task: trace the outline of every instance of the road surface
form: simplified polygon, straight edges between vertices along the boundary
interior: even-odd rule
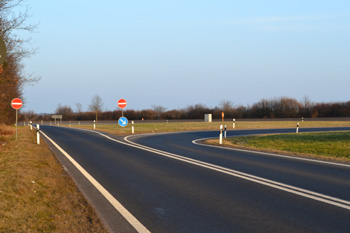
[[[52,140],[48,143],[65,168],[75,180],[82,191],[112,231],[117,232],[278,232],[350,232],[350,166],[260,153],[203,146],[192,143],[196,139],[219,136],[215,131],[132,136],[126,138],[82,130],[50,126],[42,126],[41,131]],[[294,128],[280,130],[255,130],[229,131],[227,136],[268,133],[293,132]],[[102,189],[102,193],[71,163],[73,159]],[[322,131],[326,129],[309,129],[306,131]],[[69,162],[66,153],[72,158]],[[340,130],[350,130],[350,128],[343,128]]]

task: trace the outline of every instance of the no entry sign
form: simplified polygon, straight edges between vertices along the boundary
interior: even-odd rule
[[[16,98],[14,98],[11,102],[12,109],[13,107],[16,111],[16,141],[17,139],[17,133],[18,117],[18,113],[17,113],[18,111],[17,110],[21,108],[23,104],[21,100],[22,99]]]
[[[12,108],[16,109],[16,110],[21,108],[23,104],[21,100],[22,99],[16,98],[14,98],[11,102],[11,104]]]
[[[127,103],[125,99],[119,99],[117,105],[118,103],[118,107],[122,109],[126,107]]]

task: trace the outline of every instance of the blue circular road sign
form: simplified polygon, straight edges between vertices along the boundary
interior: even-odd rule
[[[127,126],[128,122],[128,119],[125,117],[120,117],[118,121],[118,124],[122,127],[123,127]]]

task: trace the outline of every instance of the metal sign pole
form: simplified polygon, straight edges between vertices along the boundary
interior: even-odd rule
[[[18,117],[18,111],[16,108],[16,141],[17,139],[17,131]]]

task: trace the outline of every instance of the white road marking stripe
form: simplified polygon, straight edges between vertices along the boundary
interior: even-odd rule
[[[124,138],[128,143],[117,140],[97,131],[90,130],[84,129],[78,129],[81,130],[92,132],[100,135],[108,139],[116,142],[122,144],[140,149],[147,151],[178,160],[195,165],[217,171],[226,174],[247,180],[267,186],[301,196],[339,207],[350,210],[350,201],[344,200],[304,189],[289,185],[256,176],[234,170],[227,168],[204,162],[197,160],[174,154],[145,146],[133,142],[127,139],[135,135],[131,135]]]
[[[146,233],[150,232],[147,228],[140,223],[126,208],[118,201],[97,181],[82,167],[66,152],[57,144],[50,138],[44,133],[41,131],[42,134],[61,152],[79,171],[98,189],[101,193],[114,207],[129,223],[134,227],[137,232],[142,233]]]
[[[234,170],[226,168],[212,164],[189,158],[167,152],[162,151],[144,146],[130,141],[128,138],[132,136],[128,136],[124,139],[135,147],[148,151],[179,160],[196,165],[220,172],[234,176],[254,182],[278,189],[298,195],[340,207],[350,210],[350,201],[348,201],[326,195],[289,185],[256,176]],[[125,144],[125,143],[119,141],[117,142]],[[109,138],[109,137],[105,135],[101,134],[102,135]],[[110,138],[112,140],[117,141],[117,140]]]

